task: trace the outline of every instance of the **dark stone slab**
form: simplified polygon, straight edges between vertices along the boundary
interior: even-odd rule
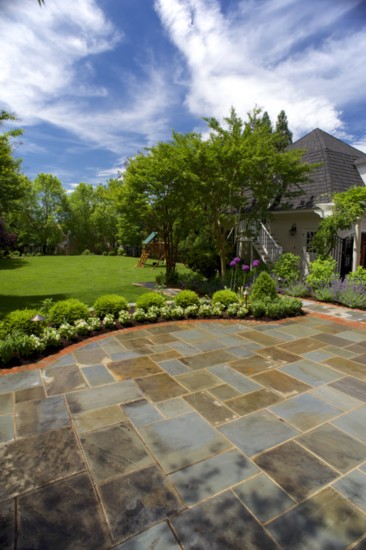
[[[15,547],[15,527],[16,523],[15,518],[15,501],[10,500],[0,504],[0,548],[3,550],[13,550]]]
[[[73,391],[80,390],[87,387],[85,380],[81,374],[79,368],[75,365],[68,365],[70,366],[56,367],[42,371],[47,394],[52,395],[62,394]]]
[[[268,477],[262,473],[238,485],[234,489],[235,493],[246,506],[261,522],[265,522],[283,512],[296,503]]]
[[[208,458],[228,449],[230,446],[223,436],[220,434],[196,413],[192,413],[155,423],[140,429],[140,433],[145,443],[155,456],[165,472],[170,473],[204,459]]]
[[[300,446],[291,441],[261,454],[254,461],[260,467],[286,491],[291,496],[297,501],[300,501],[329,483],[336,478],[338,474]]]
[[[177,542],[173,534],[166,521],[150,528],[142,533],[133,537],[126,542],[114,547],[113,550],[180,550],[181,546]]]
[[[354,361],[366,366],[366,355],[365,353],[361,353],[361,354],[354,357],[353,356],[353,361]],[[358,352],[361,351],[361,347],[360,345],[356,351]]]
[[[0,446],[0,490],[0,500],[9,498],[24,493],[65,477],[70,476],[84,470],[85,466],[74,435],[70,428],[66,428],[23,439]]]
[[[173,526],[185,550],[204,550],[208,549],[215,550],[259,550],[274,550],[277,546],[260,525],[231,492],[226,492],[221,495],[217,496],[184,512],[172,520]]]
[[[366,458],[366,446],[359,441],[348,435],[342,431],[328,424],[326,424],[296,439],[302,444],[336,469],[344,473],[362,463]]]
[[[125,422],[120,424],[83,434],[80,439],[90,467],[93,477],[98,481],[102,481],[121,474],[126,474],[132,471],[141,469],[150,465],[153,461],[146,451],[143,444],[135,431],[129,422]]]
[[[262,390],[255,391],[245,395],[228,400],[226,404],[238,414],[242,416],[269,406],[281,401],[281,397],[273,392],[267,389],[260,389]]]
[[[86,473],[58,482],[18,498],[18,534],[17,546],[18,550],[40,549],[65,550],[102,550],[111,548],[111,540],[106,528],[101,508],[88,475]]]
[[[117,477],[101,485],[99,490],[115,542],[122,541],[144,530],[148,527],[171,516],[182,509],[182,505],[171,483],[164,477],[156,466],[152,466],[143,470],[135,472],[123,477]]]
[[[145,378],[136,379],[136,382],[140,388],[152,401],[156,402],[180,396],[188,392],[186,389],[178,383],[170,376],[165,373],[145,377]]]
[[[253,463],[236,450],[234,450],[208,459],[178,471],[170,475],[169,478],[177,488],[180,494],[188,505],[195,504],[240,482],[255,474],[259,471]]]
[[[242,393],[248,393],[257,390],[261,388],[261,386],[255,382],[249,377],[242,374],[228,365],[224,364],[225,365],[219,365],[209,368],[209,372],[213,373],[222,380],[232,386],[236,389]]]
[[[332,387],[341,391],[366,403],[366,383],[352,377],[346,377],[329,385]]]
[[[307,550],[311,549],[328,550],[344,550],[366,532],[366,517],[349,502],[331,488],[328,488],[291,510],[272,522],[267,527],[283,548],[288,549]]]
[[[184,397],[185,400],[213,425],[218,425],[237,418],[237,414],[223,404],[208,393],[208,392],[203,391],[201,392],[194,393]]]
[[[138,378],[163,372],[161,368],[153,361],[146,356],[118,361],[111,362],[108,366],[110,370],[115,376],[119,380],[124,380],[132,378]]]
[[[49,398],[22,402],[16,404],[16,428],[18,436],[21,437],[38,434],[44,432],[68,426],[70,421],[64,398],[61,396],[55,396]]]
[[[132,380],[125,380],[121,382],[78,392],[71,393],[67,395],[67,402],[72,413],[77,413],[90,410],[107,407],[114,404],[131,402],[142,397],[142,393]]]
[[[220,427],[219,431],[226,435],[228,439],[248,456],[252,456],[261,452],[268,448],[283,442],[292,437],[298,434],[298,430],[288,425],[267,411],[261,411],[233,421]]]

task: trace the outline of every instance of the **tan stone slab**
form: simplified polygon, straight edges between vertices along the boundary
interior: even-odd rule
[[[287,342],[279,346],[282,350],[283,349],[288,352],[296,354],[301,354],[319,349],[328,345],[324,342],[310,338],[302,338],[304,339],[296,340],[291,342]]]
[[[136,358],[113,362],[108,365],[109,370],[113,373],[118,380],[123,380],[133,378],[139,378],[150,375],[157,374],[164,371],[153,361],[147,356],[142,357],[136,357]]]
[[[301,359],[301,357],[276,346],[273,346],[261,349],[256,352],[257,354],[266,359],[272,360],[276,363],[282,366],[283,365],[289,363],[295,362]]]
[[[252,376],[276,367],[280,366],[280,363],[274,361],[270,359],[263,357],[259,357],[258,355],[247,358],[243,358],[232,362],[231,361],[230,366],[242,374],[249,376]]]
[[[235,411],[238,415],[242,416],[261,409],[265,408],[278,402],[283,399],[277,394],[267,389],[262,389],[251,393],[235,398],[226,401],[226,405]]]
[[[294,396],[310,389],[312,387],[294,378],[276,370],[273,370],[268,372],[257,375],[253,377],[253,380],[261,384],[266,387],[271,389],[277,393],[282,397],[286,398]]]
[[[153,361],[158,362],[167,360],[171,359],[180,358],[182,355],[178,352],[174,350],[168,350],[170,351],[166,351],[152,354],[150,357]]]
[[[204,391],[191,394],[184,397],[185,400],[213,425],[218,425],[238,418],[238,415],[208,393]]]
[[[166,373],[146,377],[141,379],[137,379],[136,381],[141,390],[153,401],[161,401],[180,396],[188,392],[187,390]]]
[[[266,346],[270,346],[282,343],[284,341],[283,340],[267,334],[264,332],[254,330],[252,331],[248,331],[241,333],[238,335],[262,345]]]
[[[148,338],[155,344],[168,344],[172,342],[176,341],[179,339],[177,337],[170,333],[165,333],[161,334],[152,335]]]
[[[352,376],[365,380],[366,378],[366,364],[365,366],[352,360],[341,357],[332,357],[322,362],[338,370],[347,375]]]
[[[227,384],[221,384],[223,385],[213,387],[209,389],[209,392],[222,401],[223,401],[236,397],[240,396],[241,394],[240,392],[231,386]]]
[[[183,385],[190,391],[197,391],[209,388],[213,386],[221,384],[221,380],[214,375],[205,370],[201,370],[203,371],[198,371],[181,375],[176,377],[176,380]]]
[[[153,343],[151,339],[142,337],[141,338],[137,338],[129,340],[124,340],[123,345],[129,350],[134,350],[151,346]]]
[[[235,358],[233,355],[223,350],[218,350],[216,351],[211,351],[187,357],[182,358],[181,361],[189,367],[194,370],[196,370],[228,362],[234,360]]]
[[[74,424],[78,432],[80,433],[104,427],[127,420],[127,417],[119,405],[114,405],[112,406],[74,415]]]

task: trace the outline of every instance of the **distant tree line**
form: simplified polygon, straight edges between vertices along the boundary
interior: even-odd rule
[[[181,134],[174,132],[170,141],[157,143],[129,160],[122,176],[95,187],[82,182],[68,195],[58,178],[50,174],[40,174],[32,181],[21,172],[21,162],[13,157],[12,140],[21,134],[21,129],[0,133],[0,250],[4,253],[15,248],[22,253],[39,251],[45,254],[66,253],[81,253],[86,249],[96,253],[115,251],[118,246],[140,246],[143,238],[151,231],[156,230],[165,244],[167,276],[173,276],[178,258],[194,269],[208,275],[216,271],[225,272],[228,256],[232,251],[238,234],[238,221],[244,218],[247,233],[251,231],[256,220],[266,217],[275,202],[301,192],[301,183],[307,180],[310,166],[301,162],[302,151],[286,149],[292,139],[285,112],[281,111],[273,128],[268,113],[255,109],[244,122],[233,109],[221,125],[215,118],[205,118],[210,134],[205,140],[200,133]],[[0,114],[0,124],[15,118],[3,110]]]

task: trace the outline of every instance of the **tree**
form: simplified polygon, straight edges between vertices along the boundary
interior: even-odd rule
[[[101,252],[106,250],[115,249],[117,242],[119,217],[118,206],[122,186],[122,182],[118,180],[109,180],[106,186],[102,185],[98,185],[94,192],[94,210],[91,216],[91,223],[93,227],[96,246],[96,251]]]
[[[54,252],[57,245],[64,240],[65,236],[64,232],[64,228],[68,215],[68,203],[66,193],[59,179],[51,174],[45,174],[41,173],[35,179],[33,185],[34,203],[34,223],[36,227],[36,244],[42,247],[43,254]]]
[[[277,146],[280,151],[284,151],[292,142],[293,135],[288,126],[288,121],[287,116],[284,110],[281,110],[277,118],[275,130]]]
[[[168,143],[161,142],[144,152],[129,161],[124,175],[125,195],[125,203],[129,208],[125,210],[124,217],[125,226],[130,221],[134,224],[139,219],[146,231],[157,230],[160,238],[165,244],[166,274],[168,279],[173,277],[178,256],[179,245],[187,230],[194,206],[195,189],[192,184],[191,163],[190,157],[194,154],[197,136],[193,134],[184,135],[173,133],[172,141]]]
[[[96,199],[94,189],[92,185],[81,182],[69,196],[70,218],[68,223],[69,235],[70,241],[75,251],[81,252],[87,249],[95,251],[96,240],[94,224],[92,218],[95,209]]]
[[[15,159],[13,156],[13,148],[10,139],[18,137],[23,133],[21,129],[14,129],[0,134],[0,213],[5,213],[11,210],[14,204],[17,200],[21,199],[24,193],[24,188],[22,184],[20,168],[21,164],[21,159]],[[0,126],[6,121],[13,121],[17,118],[3,110],[0,113]]]

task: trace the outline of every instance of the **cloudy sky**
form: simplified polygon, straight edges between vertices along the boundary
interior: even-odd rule
[[[36,0],[0,0],[0,108],[16,113],[25,132],[16,153],[23,158],[23,170],[31,179],[41,172],[56,174],[68,190],[81,181],[95,184],[104,183],[121,169],[128,157],[159,140],[169,139],[172,129],[182,132],[205,130],[204,116],[225,117],[233,105],[242,118],[257,105],[268,111],[274,121],[282,108],[286,111],[291,129],[297,138],[318,127],[344,140],[366,152],[366,0],[47,0],[41,9]]]

